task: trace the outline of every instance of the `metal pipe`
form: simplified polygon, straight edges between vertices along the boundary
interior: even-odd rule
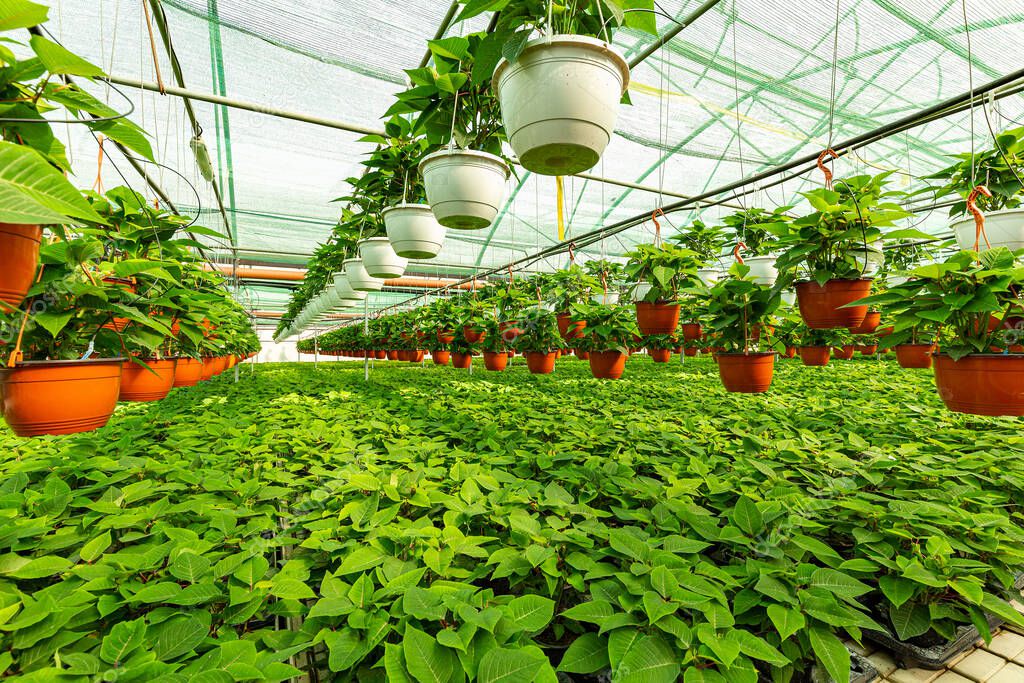
[[[722,0],[707,0],[697,9],[681,21],[677,22],[676,26],[662,35],[653,43],[633,58],[629,63],[631,69],[638,65],[671,40],[683,30],[720,2]]]
[[[433,40],[439,40],[443,38],[456,14],[460,4],[459,0],[453,0],[447,12],[434,36]],[[431,58],[432,54],[429,48],[425,53],[419,64],[419,68],[423,68],[427,66]]]

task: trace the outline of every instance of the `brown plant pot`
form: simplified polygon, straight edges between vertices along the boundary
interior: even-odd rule
[[[594,378],[605,379],[620,379],[623,373],[628,355],[619,351],[594,351],[589,353],[589,362],[591,371]]]
[[[850,360],[853,358],[855,351],[855,347],[852,345],[845,345],[842,347],[832,347],[832,353],[833,357],[839,360]]]
[[[830,351],[829,347],[821,346],[800,346],[799,352],[803,365],[816,367],[829,365]]]
[[[399,351],[395,350],[386,350],[386,359],[390,361],[397,361],[399,358]]]
[[[850,332],[854,334],[871,334],[876,331],[880,324],[881,316],[881,312],[877,311],[868,311],[860,324],[854,327],[850,328]]]
[[[216,361],[217,359],[210,357],[205,357],[202,361],[203,365],[201,377],[201,381],[208,381],[214,376]]]
[[[578,349],[574,349],[573,354],[580,360],[589,360],[590,356],[589,352]]]
[[[553,372],[557,356],[557,352],[542,353],[544,352],[525,352],[525,356],[529,372],[533,374],[549,374]]]
[[[431,353],[432,360],[435,365],[445,366],[449,364],[451,357],[451,352],[447,351],[438,350]]]
[[[499,331],[503,339],[507,342],[511,343],[521,335],[525,331],[518,327],[518,321],[506,321],[499,324]]]
[[[426,353],[424,350],[414,350],[409,352],[408,358],[409,362],[414,363],[420,363],[424,360]]]
[[[941,399],[949,410],[970,414],[992,416],[1024,416],[1024,356],[997,354],[972,354],[956,360],[945,354],[935,354],[934,359],[935,382]]]
[[[846,280],[828,280],[823,287],[814,281],[797,282],[795,286],[801,316],[808,327],[815,329],[854,328],[862,324],[868,312],[868,306],[858,306],[847,308],[840,307],[869,295],[872,280],[868,279]]]
[[[193,358],[180,358],[177,363],[174,376],[173,387],[182,387],[193,386],[197,384],[201,381],[204,368],[204,363],[202,360]]]
[[[674,333],[679,322],[680,314],[680,305],[673,302],[635,302],[636,314],[638,326],[642,335],[665,335]]]
[[[689,341],[693,341],[700,340],[703,335],[703,327],[698,323],[683,323],[682,329],[684,340]]]
[[[169,394],[174,385],[177,363],[178,359],[168,359],[164,360],[149,360],[145,361],[148,368],[127,360],[123,365],[119,397],[119,401],[142,402],[149,402],[162,400]]]
[[[445,345],[453,343],[455,339],[455,332],[448,330],[443,331],[438,331],[436,335],[439,344]]]
[[[723,385],[728,392],[745,393],[762,393],[768,390],[772,382],[775,360],[775,352],[745,354],[741,353],[717,353],[719,373]]]
[[[933,354],[936,348],[934,344],[901,344],[894,347],[898,364],[903,368],[910,369],[928,369],[932,367],[933,361]]]
[[[467,325],[463,327],[463,336],[466,342],[471,344],[480,342],[486,337],[486,331],[475,328]]]
[[[377,350],[373,352],[375,360],[387,360],[387,352],[384,350]]]
[[[557,323],[560,335],[566,341],[582,337],[586,326],[586,321],[574,321],[570,314],[564,313],[556,316]]]
[[[508,361],[508,354],[504,352],[495,352],[485,351],[483,354],[485,366],[488,371],[502,371],[506,369]]]
[[[871,345],[862,345],[857,347],[857,350],[864,356],[868,356],[873,355],[877,352],[878,346],[876,343]]]
[[[671,359],[671,349],[656,349],[648,348],[648,353],[655,364],[656,363],[668,363]]]
[[[19,307],[35,280],[42,234],[41,226],[32,224],[18,224],[0,223],[0,294],[0,312],[9,312]]]
[[[472,362],[472,355],[467,353],[452,353],[452,364],[455,368],[462,369],[469,369]]]
[[[784,353],[784,357],[790,359],[794,358],[797,354],[797,348],[793,346],[787,346]]]
[[[5,420],[17,436],[26,437],[80,433],[97,429],[107,424],[116,406],[119,395],[123,358],[78,361],[46,361],[22,363],[13,368],[0,368],[0,402]]]
[[[685,356],[689,357],[693,357],[697,356],[698,350],[696,347],[688,347],[684,349]]]

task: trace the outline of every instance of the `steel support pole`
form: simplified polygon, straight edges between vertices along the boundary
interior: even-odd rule
[[[368,336],[368,297],[364,299],[364,315],[363,317],[364,337]],[[369,368],[370,364],[368,354],[364,354],[364,382],[368,382],[369,378]]]

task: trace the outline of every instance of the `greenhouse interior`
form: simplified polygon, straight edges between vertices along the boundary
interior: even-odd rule
[[[0,0],[0,678],[28,682],[759,683],[1024,683],[1024,0]]]

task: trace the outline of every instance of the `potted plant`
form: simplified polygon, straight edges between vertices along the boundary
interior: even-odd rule
[[[607,379],[618,379],[622,376],[632,343],[638,332],[634,316],[629,308],[624,306],[607,306],[596,304],[585,303],[574,306],[574,314],[586,322],[586,333],[583,337],[573,340],[577,347],[587,352],[591,371],[594,378]]]
[[[640,245],[627,255],[630,259],[626,266],[626,273],[637,282],[634,293],[637,321],[640,332],[644,335],[673,334],[679,322],[680,312],[679,293],[701,291],[697,273],[700,263],[698,255],[694,251],[673,245]]]
[[[488,319],[488,303],[472,296],[462,301],[457,310],[463,339],[470,344],[480,343],[487,335],[486,323]]]
[[[591,295],[591,301],[596,304],[613,305],[619,303],[621,286],[626,277],[625,268],[623,264],[605,259],[596,259],[585,262],[584,267],[587,274],[601,286]]]
[[[674,335],[650,335],[645,338],[644,341],[648,354],[655,363],[666,363],[670,361],[673,350],[680,344]]]
[[[722,223],[734,232],[736,245],[744,250],[743,262],[750,268],[748,277],[756,283],[773,287],[778,276],[776,265],[776,256],[772,253],[777,247],[777,235],[785,234],[788,225],[792,220],[788,213],[793,207],[783,206],[770,211],[759,208],[751,208],[734,213],[722,219]]]
[[[1003,132],[995,137],[995,144],[992,148],[954,155],[956,163],[927,178],[945,180],[946,184],[936,191],[936,199],[956,194],[961,199],[952,205],[949,215],[958,219],[951,226],[961,250],[1004,247],[1014,251],[1024,248],[1024,209],[1020,209],[1024,195],[1024,127],[1017,127]],[[967,201],[974,193],[976,208],[984,213],[983,232],[969,210]],[[975,192],[979,183],[983,183],[984,191]]]
[[[586,327],[586,321],[573,314],[574,307],[588,299],[594,291],[601,289],[600,282],[574,262],[566,268],[547,275],[541,286],[541,293],[547,303],[552,306],[557,315],[557,324],[563,339],[567,341],[581,337]]]
[[[615,128],[618,106],[629,84],[629,67],[622,55],[611,44],[612,26],[628,25],[656,35],[654,16],[648,12],[625,13],[617,3],[576,3],[560,6],[558,13],[550,12],[547,4],[536,0],[513,0],[501,5],[492,36],[484,41],[494,43],[481,48],[485,54],[504,56],[493,73],[492,84],[498,98],[507,137],[523,168],[539,174],[562,176],[582,172],[596,165]],[[458,19],[464,20],[492,8],[493,3],[469,3]],[[653,10],[653,3],[645,2],[646,9]],[[530,40],[536,30],[542,36]]]
[[[556,313],[540,308],[536,308],[527,315],[523,324],[524,331],[515,341],[515,349],[524,353],[529,371],[533,374],[549,374],[554,370],[554,366],[559,350],[564,348],[565,344],[559,329]]]
[[[463,338],[457,337],[453,342],[451,346],[452,356],[451,355],[452,366],[458,369],[470,369],[471,365],[474,348],[472,344]]]
[[[846,306],[869,295],[872,280],[863,276],[863,264],[858,261],[855,250],[866,247],[882,239],[883,229],[910,215],[896,201],[902,193],[886,189],[889,173],[883,173],[875,176],[862,175],[839,181],[836,190],[822,188],[802,193],[814,209],[812,213],[794,220],[780,238],[781,245],[787,249],[778,259],[779,267],[793,274],[800,273],[807,278],[796,283],[796,294],[801,315],[808,326],[817,329],[858,327],[867,315],[867,306]],[[888,237],[901,239],[929,237],[914,230],[888,232]]]
[[[769,323],[772,315],[780,305],[781,297],[777,290],[758,284],[749,278],[749,268],[740,262],[731,267],[728,276],[711,287],[708,305],[709,327],[717,337],[717,343],[723,350],[716,353],[721,381],[728,392],[761,393],[769,388],[773,377],[775,354],[772,337],[774,328]]]
[[[502,371],[506,369],[509,357],[510,341],[502,334],[499,321],[493,318],[486,321],[484,335],[481,341],[485,366],[488,371]]]

